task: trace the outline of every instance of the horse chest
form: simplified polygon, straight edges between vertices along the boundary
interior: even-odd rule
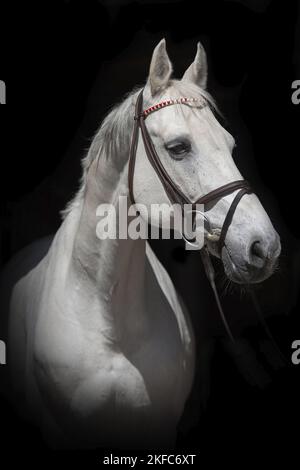
[[[139,377],[145,385],[146,393],[150,398],[152,406],[167,409],[183,404],[186,398],[186,389],[191,377],[193,373],[193,364],[192,352],[190,348],[189,336],[182,333],[173,312],[167,310],[164,305],[163,311],[157,310],[152,313],[152,328],[149,336],[139,341],[136,350],[125,352],[125,356],[136,371]],[[134,378],[131,387],[135,389]]]

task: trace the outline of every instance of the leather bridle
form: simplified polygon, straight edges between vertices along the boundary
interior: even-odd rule
[[[239,180],[228,183],[201,196],[195,201],[191,201],[182,191],[169,175],[162,163],[156,151],[155,147],[145,124],[146,117],[152,112],[174,104],[188,104],[196,99],[183,98],[175,100],[166,100],[143,111],[143,89],[138,95],[135,108],[134,125],[131,142],[128,175],[129,193],[132,205],[135,203],[133,188],[134,173],[139,133],[140,129],[146,154],[150,163],[158,176],[169,199],[172,204],[179,204],[182,208],[184,204],[190,204],[193,211],[197,212],[197,204],[206,204],[217,200],[239,190],[233,200],[227,213],[219,236],[218,245],[218,250],[220,254],[224,245],[227,232],[233,218],[236,209],[243,196],[252,192],[250,185],[246,180]]]
[[[147,157],[158,177],[169,199],[172,204],[180,204],[182,208],[184,204],[192,204],[192,211],[197,212],[197,204],[201,204],[205,205],[224,197],[238,190],[225,217],[220,233],[217,237],[217,246],[219,254],[225,245],[226,235],[233,218],[236,209],[239,203],[245,194],[249,194],[253,192],[249,184],[246,180],[239,180],[228,183],[201,196],[195,202],[189,199],[172,179],[164,167],[157,153],[144,121],[148,115],[167,106],[175,104],[183,104],[187,105],[199,100],[192,98],[183,98],[166,100],[143,111],[143,88],[138,95],[135,107],[134,125],[131,142],[128,171],[128,176],[129,196],[132,204],[135,203],[133,187],[134,173],[139,134],[140,129]],[[219,312],[229,337],[233,342],[235,341],[224,314],[215,282],[215,272],[206,244],[201,250],[201,255],[206,274],[214,293]],[[259,319],[274,347],[286,363],[285,358],[265,323],[254,293],[251,291],[252,300]],[[202,100],[202,107],[207,106]]]
[[[138,95],[135,107],[134,125],[132,135],[129,160],[128,173],[129,196],[132,204],[136,203],[135,202],[133,187],[135,163],[140,129],[147,157],[158,177],[172,205],[173,204],[180,204],[181,208],[185,204],[191,204],[193,210],[197,213],[197,204],[206,204],[217,200],[239,190],[234,198],[226,215],[218,240],[218,250],[220,254],[224,245],[227,232],[238,204],[244,195],[252,192],[250,185],[246,180],[239,180],[228,183],[201,196],[195,202],[189,199],[172,179],[164,167],[157,153],[154,145],[145,124],[146,117],[151,113],[170,105],[181,104],[188,104],[197,100],[190,98],[168,99],[143,111],[143,88]],[[206,246],[200,251],[206,274],[213,290],[218,308],[226,330],[231,340],[235,341],[225,317],[215,283],[215,272]]]

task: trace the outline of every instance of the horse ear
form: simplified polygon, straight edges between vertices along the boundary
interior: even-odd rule
[[[172,65],[168,56],[166,49],[166,42],[163,38],[159,43],[154,49],[151,61],[148,82],[150,86],[152,96],[163,90],[167,87],[170,77],[172,73]]]
[[[207,81],[207,62],[206,53],[203,47],[199,41],[197,47],[197,52],[193,63],[189,67],[183,75],[182,80],[191,82],[195,84],[204,89],[206,89]]]

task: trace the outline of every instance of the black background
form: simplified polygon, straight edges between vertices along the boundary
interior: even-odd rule
[[[300,338],[299,309],[297,303],[299,280],[299,196],[298,146],[300,107],[291,103],[291,83],[300,77],[300,19],[299,2],[273,0],[215,1],[82,1],[70,0],[58,2],[22,3],[2,4],[0,77],[7,85],[7,105],[1,107],[1,261],[3,265],[18,250],[33,240],[56,230],[60,222],[59,212],[77,189],[80,172],[80,161],[104,115],[125,93],[146,80],[152,50],[161,38],[165,37],[176,76],[180,77],[194,57],[197,41],[201,40],[207,50],[209,65],[209,89],[226,117],[225,124],[237,139],[236,161],[244,176],[251,181],[281,236],[283,248],[279,272],[257,290],[272,330],[283,352],[290,359],[292,341]],[[207,457],[210,463],[238,463],[241,467],[250,460],[257,466],[264,459],[274,462],[280,456],[288,460],[297,457],[300,420],[300,366],[272,367],[261,350],[264,333],[254,317],[249,301],[235,290],[223,300],[236,336],[246,338],[270,376],[270,383],[263,387],[259,378],[252,387],[236,369],[234,361],[226,349],[224,335],[214,303],[203,275],[198,253],[185,253],[181,247],[161,242],[153,244],[183,296],[191,312],[198,341],[215,338],[215,351],[211,367],[211,387],[207,404],[204,408],[199,372],[189,407],[195,417],[192,429],[188,430],[182,424],[176,451],[197,453],[199,463]],[[1,430],[0,453],[7,453],[12,461],[21,457],[25,463],[36,464],[45,460],[55,465],[81,458],[92,466],[98,465],[103,451],[83,453],[59,453],[48,449],[37,429],[17,417],[8,401],[1,399]],[[210,317],[201,320],[197,314],[202,298],[199,286],[203,287]],[[0,380],[6,381],[7,367],[0,367]]]

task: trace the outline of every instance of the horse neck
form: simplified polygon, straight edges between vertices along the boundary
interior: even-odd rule
[[[91,164],[86,179],[86,185],[83,198],[81,202],[80,214],[71,254],[71,278],[80,290],[80,300],[85,298],[89,306],[94,299],[101,306],[102,322],[103,318],[110,330],[110,334],[115,337],[125,336],[129,330],[132,335],[132,324],[137,331],[144,327],[145,321],[142,314],[144,310],[144,296],[146,245],[145,240],[117,239],[108,239],[102,240],[97,236],[96,227],[99,220],[96,215],[96,208],[102,203],[114,205],[117,218],[119,209],[119,196],[128,196],[127,173],[127,164],[121,171],[106,159],[102,159],[98,166],[96,161]],[[100,312],[95,312],[96,322]]]

